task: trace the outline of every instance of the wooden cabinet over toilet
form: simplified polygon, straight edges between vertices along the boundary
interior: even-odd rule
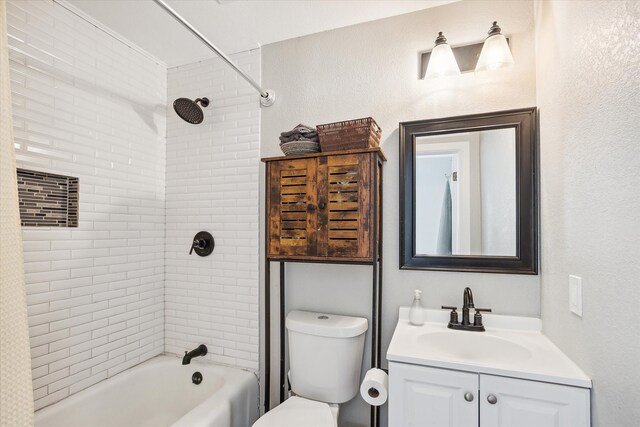
[[[267,257],[272,260],[322,261],[331,262],[373,262],[377,250],[374,246],[374,227],[379,227],[374,218],[379,218],[381,198],[380,185],[380,170],[384,157],[379,148],[262,159],[266,162],[267,190]]]
[[[289,262],[357,264],[370,266],[372,274],[370,357],[369,367],[380,367],[381,359],[380,333],[381,329],[382,245],[382,164],[386,159],[379,147],[264,158],[266,187],[265,206],[265,247],[266,259],[264,271],[265,282],[263,291],[265,312],[265,388],[271,391],[271,323],[273,319],[271,299],[271,264],[279,264],[279,371],[279,402],[285,401],[288,390],[286,379],[285,317],[286,271],[285,265]],[[370,427],[380,426],[380,408],[371,406]],[[265,411],[270,410],[272,403],[272,393],[267,392],[264,398]]]

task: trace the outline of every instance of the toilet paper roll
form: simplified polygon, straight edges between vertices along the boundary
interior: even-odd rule
[[[373,406],[378,406],[382,405],[386,402],[388,395],[388,374],[382,370],[377,368],[368,370],[360,387],[360,394],[367,403]]]

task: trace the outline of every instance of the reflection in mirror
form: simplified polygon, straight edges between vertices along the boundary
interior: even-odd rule
[[[516,127],[505,128],[466,132],[428,135],[415,137],[415,255],[433,255],[437,256],[458,255],[517,256],[516,163]]]

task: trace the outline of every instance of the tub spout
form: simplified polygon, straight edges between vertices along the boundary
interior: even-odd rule
[[[202,344],[195,349],[189,352],[185,351],[185,354],[182,360],[182,365],[185,365],[190,364],[192,358],[206,355],[207,353],[207,347],[203,344]]]

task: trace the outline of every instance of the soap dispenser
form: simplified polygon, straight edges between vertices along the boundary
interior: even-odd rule
[[[420,326],[424,324],[424,314],[423,309],[421,303],[421,297],[422,291],[417,289],[414,292],[414,299],[411,307],[409,313],[409,320],[412,325]]]

